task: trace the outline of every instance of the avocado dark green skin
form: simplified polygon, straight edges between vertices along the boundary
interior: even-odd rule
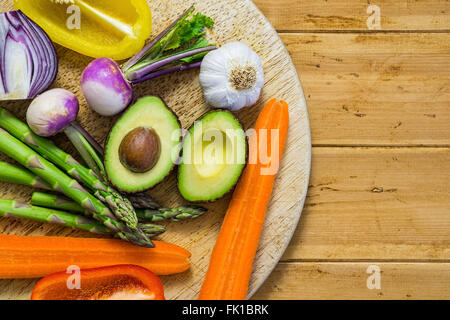
[[[249,150],[249,139],[250,138],[246,137],[245,165],[244,166],[240,177],[230,189],[230,190],[221,196],[214,199],[205,200],[201,201],[189,201],[190,203],[201,204],[207,204],[215,202],[223,198],[233,192],[236,186],[241,179],[242,175],[246,168],[248,164]],[[216,108],[216,109],[210,111],[202,115],[197,121],[201,121],[205,117],[210,114],[215,112],[220,111],[226,112],[233,115],[239,123],[242,128],[244,128],[243,124],[237,116],[227,109]],[[178,189],[180,188],[179,169],[179,164],[177,167],[177,183]],[[180,160],[183,155],[184,143],[185,135],[182,140],[181,151],[179,157]],[[186,131],[189,132],[195,124],[195,123]]]
[[[123,193],[130,194],[135,194],[147,191],[153,189],[163,182],[173,171],[176,165],[174,162],[171,169],[163,178],[159,183],[150,188],[145,188],[133,191],[124,190],[110,179],[106,164],[105,165],[105,158],[103,161],[108,181],[115,189]],[[167,109],[169,111],[173,114],[179,125],[181,129],[182,126],[178,116],[166,103],[163,98],[158,95],[153,95],[161,100],[164,105]],[[105,148],[108,144],[112,130],[116,124],[126,112],[130,109],[132,105],[130,105],[121,115],[114,123],[111,127],[108,134],[108,138],[106,139]],[[182,138],[180,134],[180,138],[179,142],[182,143]],[[179,152],[181,153],[182,149],[182,144]],[[180,155],[178,155],[178,159],[179,162]],[[135,103],[138,101],[136,99]]]

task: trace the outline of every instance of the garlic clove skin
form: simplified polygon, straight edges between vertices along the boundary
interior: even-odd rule
[[[243,43],[239,42],[230,42],[218,49],[207,54],[202,62],[199,80],[204,92],[206,102],[216,108],[224,108],[232,111],[236,111],[255,104],[259,98],[264,82],[264,72],[261,59],[256,53]]]

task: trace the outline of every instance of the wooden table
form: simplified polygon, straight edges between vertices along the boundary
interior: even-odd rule
[[[281,262],[254,298],[263,299],[450,299],[450,2],[446,0],[374,0],[254,0],[279,32],[294,60],[306,94],[311,122],[313,145],[313,166],[307,203],[297,231]],[[379,7],[381,30],[368,30],[367,20]],[[377,289],[377,279],[381,287]]]

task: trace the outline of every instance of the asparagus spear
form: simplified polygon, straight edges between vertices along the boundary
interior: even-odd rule
[[[110,210],[100,201],[85,190],[77,181],[72,179],[47,160],[40,156],[35,152],[3,129],[0,129],[0,151],[12,158],[47,182],[54,190],[58,190],[76,202],[88,211],[92,212],[95,218],[103,223],[106,227],[115,232],[120,238],[142,246],[151,247],[155,246],[148,237],[139,229],[134,231],[129,229],[126,225],[117,220]],[[4,112],[0,116],[0,122],[4,120]]]
[[[204,214],[207,210],[204,208],[197,206],[191,207],[180,207],[172,209],[161,208],[156,210],[143,210],[137,209],[136,212],[140,219],[147,222],[155,222],[168,220],[175,221],[194,219]],[[83,213],[85,211],[83,208],[66,197],[38,192],[34,192],[31,200],[31,204],[38,206],[55,209],[66,210],[79,213]]]
[[[28,186],[41,189],[48,190],[52,190],[51,186],[49,185],[43,180],[31,172],[23,168],[18,167],[2,161],[0,161],[0,181]]]
[[[17,201],[0,199],[0,216],[20,218],[56,224],[71,228],[83,230],[98,234],[115,234],[111,231],[102,224],[92,219],[58,210],[54,210],[30,205],[29,204]],[[142,224],[141,227],[146,232],[149,237],[154,237],[164,232],[165,228],[161,226],[148,224]]]
[[[14,203],[7,200],[0,200],[0,215],[13,215],[17,217],[44,222],[48,222],[59,223],[69,227],[90,231],[96,233],[111,233],[100,223],[65,212],[48,210],[47,208],[81,213],[86,215],[86,210],[82,207],[68,198],[39,192],[35,192],[32,197],[31,204],[36,206],[43,207],[36,211],[33,206],[30,210],[28,205],[18,202]],[[7,182],[50,190],[52,189],[48,184],[30,171],[4,162],[0,160],[0,180]],[[162,226],[147,223],[143,223],[138,225],[143,232],[149,237],[153,237],[161,234],[167,230]],[[18,211],[13,209],[19,208],[23,209]],[[94,224],[88,222],[92,221]]]
[[[166,208],[152,209],[137,209],[136,213],[139,219],[149,222],[154,222],[168,220],[175,221],[193,219],[198,217],[207,212],[205,208],[197,206],[190,206],[188,207],[181,207],[170,209]],[[20,168],[0,161],[0,181],[2,181],[35,187],[48,190],[52,189],[47,183],[25,168]],[[85,213],[85,209],[70,199],[62,196],[47,194],[40,192],[34,192],[31,201],[33,205],[55,209],[69,211],[79,213]],[[145,202],[145,198],[141,198]]]
[[[146,223],[139,223],[139,228],[145,232],[150,237],[154,237],[159,235],[165,232],[166,230],[167,229],[163,226],[154,224]]]
[[[162,208],[153,210],[149,209],[145,210],[139,210],[137,211],[139,218],[140,218],[146,221],[157,222],[166,220],[175,221],[187,220],[194,219],[204,214],[208,210],[204,208],[199,206],[188,206],[184,207],[179,207],[171,209],[167,208]]]
[[[48,208],[68,211],[76,213],[85,214],[85,209],[67,197],[61,196],[39,192],[34,192],[31,199],[30,203],[33,205]]]
[[[82,207],[70,199],[63,196],[41,193],[43,192],[34,192],[31,199],[31,204],[36,206],[54,209],[74,212],[77,213],[86,214],[86,210]],[[158,225],[147,223],[140,223],[138,227],[148,235],[146,236],[153,237],[161,234],[166,231],[165,227]]]
[[[42,208],[17,201],[0,199],[0,216],[21,218],[33,220],[41,222],[47,222],[57,224],[64,226],[83,230],[99,234],[109,234],[110,232],[105,226],[100,223],[88,218],[76,215],[61,211],[53,210],[46,208]]]
[[[125,195],[130,201],[135,209],[158,209],[162,207],[148,195],[145,193],[136,193],[138,194],[133,194]]]
[[[133,207],[131,203],[119,193],[109,186],[101,181],[99,177],[91,170],[81,165],[71,156],[59,148],[47,139],[34,134],[30,128],[24,123],[15,117],[5,109],[0,107],[0,127],[1,127],[44,157],[55,164],[62,169],[73,178],[89,187],[96,197],[103,202],[110,206],[116,217],[124,221],[130,229],[136,230],[137,226],[138,220]]]

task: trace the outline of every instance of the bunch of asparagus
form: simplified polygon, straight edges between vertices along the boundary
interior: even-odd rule
[[[18,217],[62,224],[67,226],[99,233],[111,233],[120,238],[140,246],[149,247],[154,246],[150,238],[160,234],[165,231],[164,227],[149,223],[158,221],[169,220],[175,221],[195,218],[203,214],[206,210],[200,207],[181,207],[172,209],[162,208],[152,199],[145,194],[139,194],[128,198],[110,187],[104,173],[101,150],[98,144],[85,138],[74,131],[74,135],[69,137],[83,159],[90,168],[85,167],[50,141],[33,133],[29,127],[6,110],[0,107],[0,151],[17,161],[23,168],[0,162],[0,180],[58,192],[61,196],[38,193],[33,194],[32,205],[6,200],[0,200],[0,215],[12,215]]]

